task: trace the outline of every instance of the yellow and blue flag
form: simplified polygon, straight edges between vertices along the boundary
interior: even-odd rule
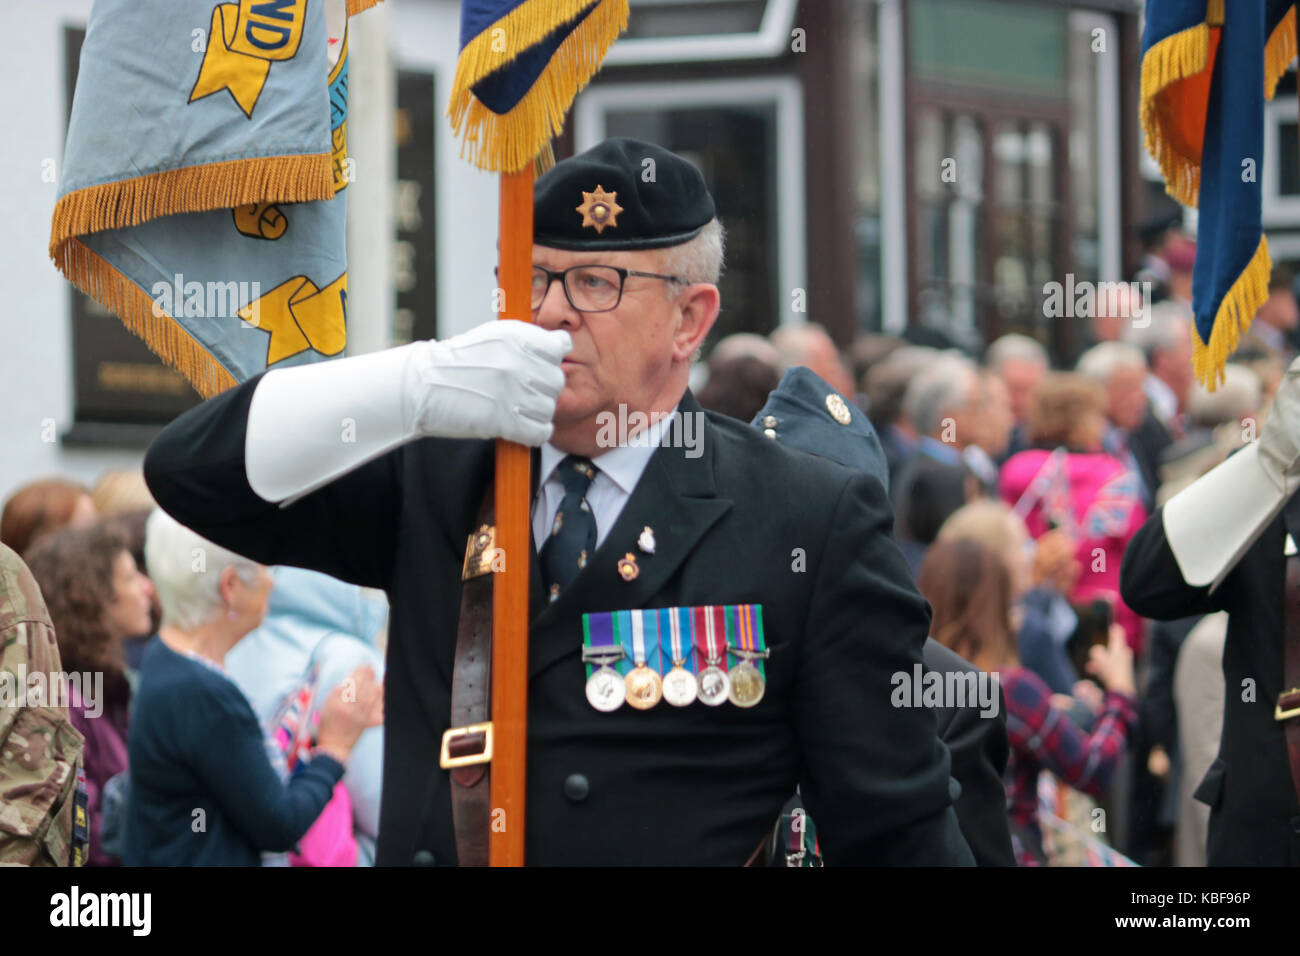
[[[346,150],[347,86],[346,16],[378,0],[97,0],[90,16],[79,69],[50,241],[50,257],[74,284],[113,312],[206,398],[270,366],[302,364],[341,354],[346,340],[346,188],[352,173]]]
[[[1223,366],[1267,296],[1271,260],[1262,227],[1260,169],[1263,150],[1264,103],[1296,54],[1296,15],[1292,0],[1147,0],[1141,64],[1141,118],[1148,150],[1161,167],[1169,194],[1186,205],[1199,207],[1197,246],[1193,280],[1194,366],[1198,378],[1212,389],[1222,377]]]
[[[560,131],[572,100],[598,70],[603,57],[628,21],[628,0],[463,0],[461,12],[460,51],[448,113],[457,135],[464,135],[464,147],[472,164],[495,171],[515,172],[534,160]]]

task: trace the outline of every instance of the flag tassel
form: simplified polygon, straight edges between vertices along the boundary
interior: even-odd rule
[[[1215,317],[1209,342],[1203,342],[1193,322],[1193,365],[1197,379],[1212,391],[1223,378],[1223,368],[1228,358],[1235,350],[1242,336],[1247,332],[1256,313],[1268,296],[1268,287],[1272,265],[1266,237],[1261,234],[1259,244],[1247,265],[1238,276],[1221,301]]]
[[[169,314],[138,286],[78,239],[74,238],[64,243],[55,259],[56,265],[74,285],[101,305],[118,315],[126,326],[169,366],[178,370],[205,399],[236,385],[236,379]]]
[[[626,1],[598,4],[556,50],[550,66],[507,116],[495,113],[474,96],[471,87],[503,66],[503,52],[496,46],[501,29],[515,48],[527,48],[554,32],[556,19],[575,19],[593,0],[563,0],[559,12],[555,0],[548,3],[532,2],[519,7],[468,43],[459,58],[448,115],[457,136],[463,135],[461,155],[477,166],[495,171],[514,172],[523,168],[561,131],[570,102],[598,70],[606,52],[626,25],[628,12]]]
[[[53,216],[48,254],[57,261],[61,245],[75,237],[107,230],[125,228],[165,216],[227,208],[262,201],[301,202],[332,199],[334,192],[331,152],[317,154],[249,158],[161,171],[130,179],[89,186],[69,193],[58,199]]]
[[[1187,154],[1187,144],[1179,143],[1170,133],[1174,126],[1160,95],[1174,84],[1202,73],[1207,67],[1211,40],[1209,23],[1202,23],[1170,36],[1151,46],[1142,59],[1141,74],[1140,120],[1145,134],[1147,151],[1158,162],[1165,179],[1167,192],[1184,205],[1196,207],[1199,188],[1200,170],[1199,143],[1194,156]]]
[[[1267,42],[1265,49],[1265,95],[1267,99],[1272,99],[1278,83],[1289,67],[1291,62],[1297,56],[1296,33],[1296,11],[1293,5],[1275,27]]]

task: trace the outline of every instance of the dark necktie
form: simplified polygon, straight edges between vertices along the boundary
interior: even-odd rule
[[[554,600],[586,564],[589,557],[595,550],[597,534],[596,523],[585,496],[597,471],[590,459],[570,454],[560,462],[556,470],[565,491],[547,538],[540,548],[539,559],[549,599]]]

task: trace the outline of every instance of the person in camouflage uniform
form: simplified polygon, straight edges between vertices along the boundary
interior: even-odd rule
[[[62,668],[53,626],[36,581],[16,552],[0,543],[0,865],[82,865],[88,849],[88,825],[82,769],[83,737],[70,721],[65,694],[61,692]],[[28,675],[42,674],[43,695],[28,694]]]

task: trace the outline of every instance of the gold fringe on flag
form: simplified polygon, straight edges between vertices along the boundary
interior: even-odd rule
[[[382,0],[347,0],[347,12],[348,16],[353,16],[371,8]]]
[[[59,269],[79,289],[121,318],[124,324],[169,366],[179,371],[205,399],[236,385],[236,379],[170,315],[157,307],[156,302],[137,285],[75,237],[65,242],[55,261]]]
[[[1207,67],[1210,38],[1210,24],[1206,22],[1167,37],[1151,46],[1143,57],[1141,65],[1140,119],[1145,135],[1146,148],[1159,165],[1165,179],[1167,192],[1184,205],[1195,206],[1199,189],[1200,159],[1183,153],[1170,131],[1171,119],[1160,95],[1172,85],[1204,71]]]
[[[53,215],[48,254],[57,261],[61,246],[72,238],[111,229],[125,228],[168,215],[228,208],[261,201],[300,202],[331,199],[334,194],[331,152],[318,154],[249,158],[175,169],[83,188],[67,194],[58,200]]]
[[[1279,81],[1297,55],[1296,36],[1296,10],[1292,5],[1273,31],[1265,46],[1265,95],[1268,100],[1272,99]]]
[[[1159,165],[1165,178],[1167,192],[1184,205],[1196,207],[1199,191],[1200,159],[1184,154],[1169,131],[1170,120],[1160,96],[1167,88],[1207,69],[1211,27],[1222,25],[1224,0],[1209,0],[1205,22],[1159,41],[1146,52],[1141,65],[1140,119],[1145,135],[1146,148]],[[1272,99],[1278,83],[1298,53],[1296,39],[1296,10],[1292,5],[1272,31],[1264,49],[1264,91],[1267,99]]]
[[[1259,243],[1247,266],[1243,269],[1222,299],[1215,317],[1209,342],[1202,342],[1194,322],[1192,326],[1194,355],[1193,364],[1196,377],[1212,392],[1223,379],[1223,368],[1228,358],[1236,349],[1241,337],[1247,332],[1256,313],[1267,297],[1271,270],[1271,261],[1266,238],[1262,233]]]
[[[515,172],[534,160],[546,143],[561,131],[566,113],[574,97],[594,76],[606,52],[628,22],[628,0],[600,0],[574,31],[561,44],[535,84],[509,113],[501,116],[489,109],[472,94],[472,87],[482,79],[509,64],[505,55],[532,47],[555,31],[557,26],[571,21],[592,5],[592,0],[529,0],[474,38],[460,54],[447,113],[458,136],[465,132],[461,155],[478,167],[495,171]],[[506,52],[499,50],[501,34],[497,30],[505,30]]]

